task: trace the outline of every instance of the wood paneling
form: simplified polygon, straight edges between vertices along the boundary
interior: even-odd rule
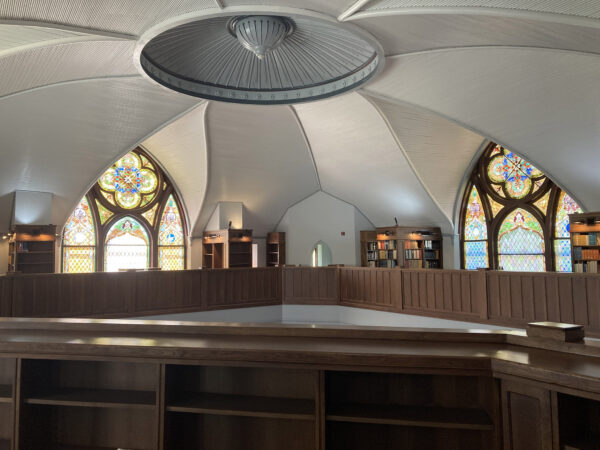
[[[283,304],[305,304],[334,305],[339,303],[339,297],[340,269],[333,267],[310,268],[306,267],[292,267],[283,269],[282,277],[283,281]]]
[[[402,282],[401,271],[397,269],[371,268],[352,268],[340,268],[340,302],[342,305],[389,310],[397,311],[402,309]]]
[[[526,273],[496,272],[487,272],[489,320],[521,327],[529,322],[538,321],[549,321],[580,324],[587,328],[588,334],[600,332],[600,276],[593,274]]]
[[[0,278],[0,316],[4,317],[8,317],[12,316],[12,277],[4,276]]]

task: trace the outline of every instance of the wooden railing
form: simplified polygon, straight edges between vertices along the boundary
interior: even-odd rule
[[[115,273],[23,275],[0,277],[0,315],[7,317],[131,317],[182,312],[287,304],[338,305],[474,322],[520,327],[531,321],[556,321],[585,325],[588,336],[600,336],[600,275],[587,274],[531,273],[486,271],[436,270],[411,270],[344,267],[309,268],[304,267],[196,270],[175,272],[137,272]]]

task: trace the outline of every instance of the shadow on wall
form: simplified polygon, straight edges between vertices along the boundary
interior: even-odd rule
[[[332,264],[332,253],[330,248],[327,244],[320,240],[314,245],[312,253],[312,267],[320,267],[327,266]]]

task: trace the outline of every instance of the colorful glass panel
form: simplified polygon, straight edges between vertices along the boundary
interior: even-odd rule
[[[92,215],[87,198],[85,196],[77,206],[68,220],[65,226],[64,232],[63,245],[70,246],[94,246],[96,241],[95,234],[95,229]]]
[[[114,197],[112,194],[102,191],[101,192],[102,196],[111,204],[115,206],[116,206],[115,202]]]
[[[488,176],[492,183],[502,184],[508,196],[517,199],[525,198],[532,190],[534,179],[544,176],[542,172],[527,161],[518,156],[509,150],[503,149],[502,152],[495,154],[488,165],[487,172]]]
[[[499,266],[505,270],[512,271],[540,272],[545,270],[544,245],[543,229],[541,225],[533,215],[524,209],[518,208],[511,212],[501,224],[498,239]]]
[[[68,273],[87,273],[94,272],[95,268],[95,247],[63,247],[63,272]]]
[[[488,245],[487,241],[467,241],[464,243],[465,265],[466,270],[473,270],[481,268],[488,268]]]
[[[466,212],[464,232],[464,240],[480,240],[487,239],[487,227],[485,214],[479,193],[475,186],[473,187],[470,193]]]
[[[555,239],[554,243],[555,261],[555,270],[559,272],[572,272],[572,268],[571,247],[570,239]]]
[[[156,213],[158,208],[158,204],[156,204],[149,210],[141,214],[147,220],[149,224],[153,226],[155,221]]]
[[[143,269],[148,267],[149,259],[149,238],[147,232],[139,222],[132,217],[124,217],[112,225],[107,234],[105,249],[105,271],[110,272],[114,272],[125,269]]]
[[[558,202],[555,229],[555,236],[561,238],[570,238],[569,225],[569,214],[582,213],[583,211],[575,201],[567,194],[562,190]]]
[[[546,216],[549,203],[550,191],[548,191],[541,199],[538,200],[533,204]]]
[[[159,245],[171,245],[175,246],[184,244],[184,236],[181,218],[178,207],[172,194],[167,200],[160,224],[159,231]]]
[[[500,203],[499,203],[494,200],[488,195],[487,198],[492,210],[492,216],[496,218],[497,214],[505,207]]]
[[[142,194],[150,194],[156,191],[158,184],[158,178],[154,168],[151,164],[142,168],[142,161],[136,153],[130,152],[120,159],[109,169],[102,175],[98,181],[102,190],[109,194],[114,194],[114,199],[119,206],[126,209],[133,209],[139,206],[142,202]]]
[[[159,255],[159,266],[164,270],[184,270],[184,261],[185,251],[183,246],[160,246],[158,250]]]
[[[100,221],[102,225],[106,223],[114,214],[106,208],[96,199],[96,205],[98,210]]]

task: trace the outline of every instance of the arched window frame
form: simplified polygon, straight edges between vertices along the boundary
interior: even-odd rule
[[[459,234],[461,268],[465,269],[465,220],[471,191],[474,185],[479,192],[486,219],[488,235],[488,268],[498,269],[499,262],[498,253],[498,235],[500,226],[506,217],[515,209],[521,208],[531,213],[541,224],[544,234],[544,254],[546,271],[555,271],[556,264],[555,243],[557,239],[555,231],[558,205],[562,189],[545,175],[540,187],[535,192],[531,192],[521,199],[510,198],[505,191],[505,197],[501,196],[492,188],[492,184],[487,176],[487,169],[490,162],[493,157],[492,153],[498,144],[492,142],[488,145],[475,165],[464,191],[460,211],[460,217]],[[545,214],[534,204],[545,197],[549,193],[548,203]],[[502,209],[494,216],[490,199],[502,205]]]
[[[159,267],[158,236],[163,212],[170,196],[172,195],[177,205],[184,233],[183,258],[184,269],[187,268],[187,224],[182,203],[171,181],[154,159],[146,152],[138,147],[131,151],[146,158],[153,166],[158,180],[158,191],[155,198],[145,206],[131,209],[123,208],[117,204],[113,205],[102,195],[102,190],[98,181],[93,186],[86,195],[93,219],[96,233],[95,258],[95,265],[96,271],[104,271],[105,249],[107,234],[113,224],[122,218],[128,216],[135,218],[146,230],[150,239],[149,250],[150,267]],[[97,203],[114,214],[102,224],[100,218],[100,213]],[[152,224],[142,215],[157,206],[154,219]],[[64,260],[64,251],[61,251],[61,268],[63,268]]]

